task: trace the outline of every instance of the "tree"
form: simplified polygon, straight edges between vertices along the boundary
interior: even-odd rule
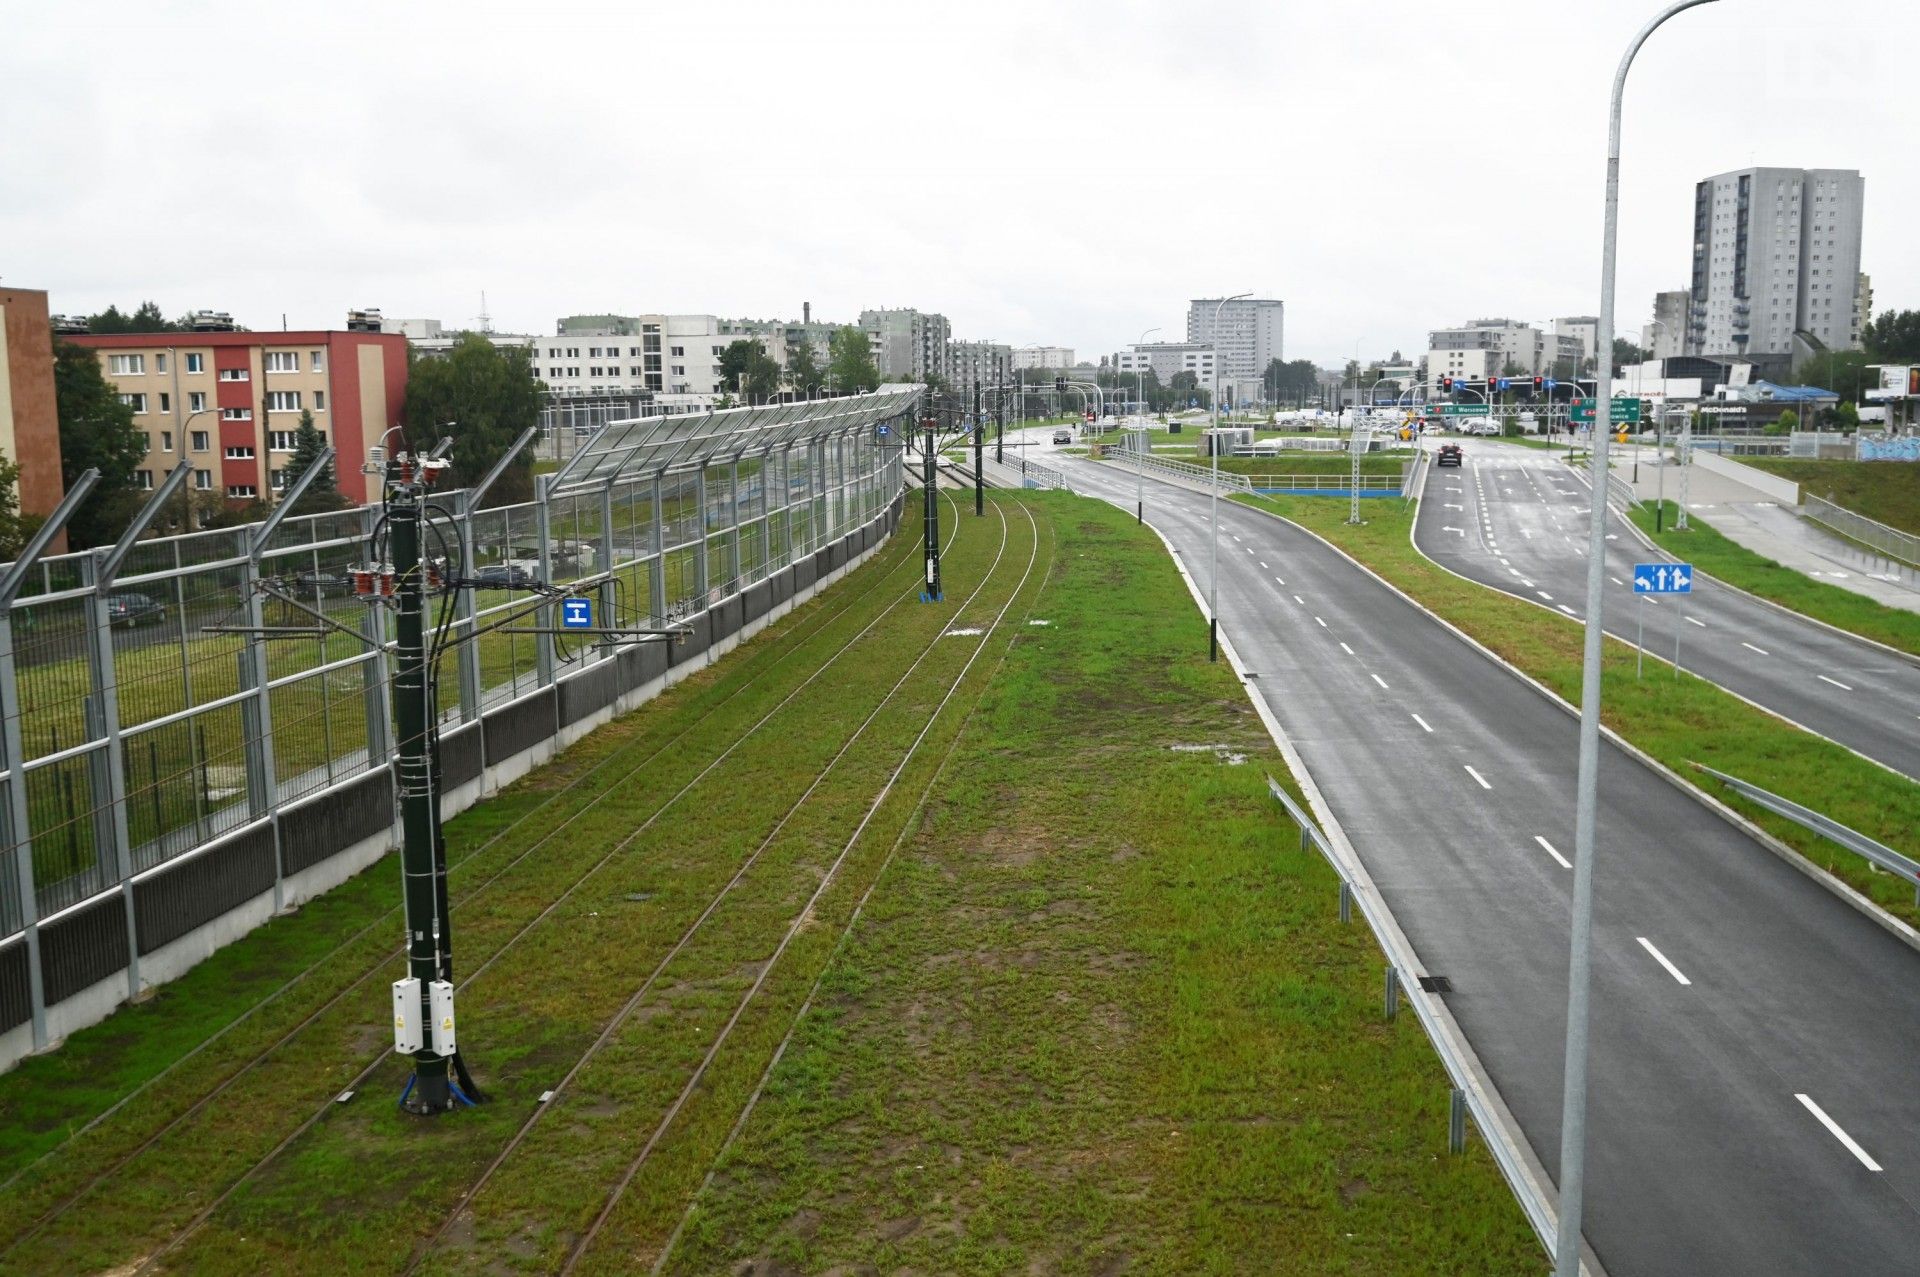
[[[88,318],[87,323],[89,334],[138,334],[188,331],[190,327],[185,320],[167,321],[156,304],[148,299],[130,314],[120,312],[115,305],[110,305],[103,311]]]
[[[758,340],[743,337],[730,343],[723,352],[719,364],[719,378],[722,387],[751,401],[771,399],[778,391],[781,371],[777,362],[772,359]]]
[[[1765,428],[1764,433],[1768,435],[1786,435],[1791,433],[1799,427],[1800,422],[1798,414],[1793,409],[1787,408],[1781,413],[1775,423]]]
[[[134,426],[133,412],[101,372],[95,352],[64,341],[54,341],[54,375],[63,482],[69,488],[86,469],[98,469],[101,475],[92,495],[76,511],[66,527],[70,546],[84,548],[110,543],[120,535],[139,508],[142,499],[134,476],[146,454],[146,440]]]
[[[0,453],[0,561],[10,561],[16,558],[34,533],[44,521],[43,515],[22,515],[18,511],[18,489],[19,467]]]
[[[819,365],[816,354],[811,342],[803,340],[789,348],[786,372],[786,381],[789,388],[803,395],[808,394],[811,387],[825,388],[825,372]]]
[[[1834,423],[1841,430],[1850,433],[1859,430],[1860,422],[1857,408],[1852,401],[1843,400],[1834,411]]]
[[[1814,353],[1795,370],[1795,378],[1802,384],[1833,390],[1843,398],[1857,401],[1864,390],[1878,385],[1878,373],[1871,369],[1871,365],[1880,361],[1879,357],[1865,350],[1825,350]]]
[[[1862,343],[1875,362],[1896,363],[1920,363],[1920,310],[1885,311],[1868,324],[1862,334]]]
[[[1624,366],[1644,362],[1650,357],[1650,352],[1636,345],[1627,339],[1616,336],[1613,341],[1613,365],[1616,370]]]
[[[316,427],[310,410],[303,409],[296,429],[293,454],[283,471],[284,490],[290,492],[302,476],[317,463],[322,465],[323,473],[319,474],[301,498],[299,508],[303,514],[345,509],[350,503],[338,488],[334,460],[320,461],[327,443],[326,438]]]
[[[402,416],[411,448],[429,450],[443,433],[454,438],[447,488],[473,485],[498,462],[525,428],[537,426],[543,393],[532,366],[529,348],[496,346],[483,335],[468,332],[444,356],[419,358],[409,353],[409,378]],[[531,500],[531,451],[523,451],[486,496],[488,506]]]
[[[880,383],[880,374],[872,356],[870,341],[864,331],[852,326],[844,326],[835,332],[829,340],[829,361],[828,374],[836,393],[851,393],[876,389]]]

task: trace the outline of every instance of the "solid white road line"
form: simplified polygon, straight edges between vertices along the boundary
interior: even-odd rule
[[[1415,722],[1427,732],[1431,734],[1434,730],[1421,716],[1416,713],[1411,715]]]
[[[1763,656],[1771,655],[1766,650],[1749,643],[1742,641],[1741,646],[1745,647],[1754,652]]]
[[[1388,688],[1388,684],[1377,674],[1371,674],[1370,677],[1383,689]]]
[[[1796,1093],[1795,1098],[1811,1113],[1870,1171],[1880,1172],[1883,1168],[1805,1093]]]
[[[1823,674],[1816,675],[1817,678],[1843,690],[1849,691],[1853,690],[1849,685],[1842,683]]]
[[[1545,837],[1536,835],[1535,840],[1562,868],[1571,869],[1572,865]]]
[[[1683,618],[1688,622],[1704,628],[1706,627],[1706,623],[1691,616],[1687,616]]]
[[[1355,654],[1348,644],[1343,641],[1339,644],[1348,655],[1355,655]]]
[[[1472,765],[1464,765],[1465,769],[1480,786],[1484,789],[1490,790],[1491,786],[1479,772]]]
[[[1645,937],[1635,937],[1638,943],[1680,984],[1684,986],[1690,985],[1691,981]]]

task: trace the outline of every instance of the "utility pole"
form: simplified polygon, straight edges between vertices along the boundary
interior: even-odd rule
[[[980,383],[976,377],[974,382],[973,407],[974,474],[976,493],[976,517],[984,515],[983,457],[984,425]]]
[[[925,582],[920,598],[922,602],[942,602],[940,575],[938,514],[935,457],[936,449],[936,418],[933,411],[932,392],[930,388],[927,392],[925,416],[922,423],[924,427],[923,483]]]
[[[1003,464],[1004,428],[1007,411],[1006,399],[1008,391],[1003,373],[1000,385],[996,388],[995,407],[996,441],[995,439],[996,464]]]

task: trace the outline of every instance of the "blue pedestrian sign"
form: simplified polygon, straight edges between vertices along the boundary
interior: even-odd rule
[[[567,628],[590,628],[592,623],[591,614],[591,599],[582,597],[570,597],[562,600],[562,627]]]
[[[1690,564],[1682,563],[1636,564],[1634,571],[1634,593],[1639,594],[1691,594],[1692,569]]]

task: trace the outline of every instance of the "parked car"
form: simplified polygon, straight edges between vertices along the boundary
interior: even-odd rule
[[[535,574],[519,563],[510,561],[505,563],[484,566],[477,571],[474,578],[477,589],[530,589],[539,582]]]
[[[352,576],[345,571],[321,568],[301,570],[296,577],[297,593],[304,595],[314,595],[322,598],[350,594],[353,590]]]
[[[1071,431],[1063,428],[1055,430],[1052,435],[1052,443],[1056,445],[1065,444],[1070,444],[1073,439]]]
[[[166,618],[166,608],[146,594],[130,593],[111,594],[106,601],[110,625],[131,628],[144,623],[162,623]]]
[[[1446,443],[1440,447],[1436,461],[1437,466],[1460,466],[1463,462],[1463,451],[1460,445],[1456,443]]]

